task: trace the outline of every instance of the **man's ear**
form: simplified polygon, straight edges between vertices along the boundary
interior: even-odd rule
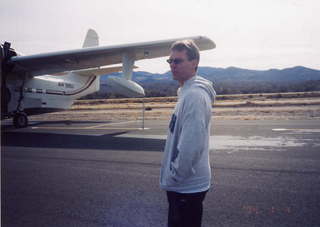
[[[193,61],[192,59],[192,64],[195,69],[195,71],[197,71],[199,62],[198,60],[194,59]]]

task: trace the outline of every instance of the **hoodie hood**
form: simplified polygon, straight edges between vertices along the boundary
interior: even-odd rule
[[[197,75],[187,80],[184,84],[182,88],[181,86],[181,91],[182,91],[189,88],[195,87],[199,87],[205,90],[208,94],[212,101],[216,100],[215,99],[216,93],[213,87],[213,83],[212,82],[208,80],[203,78],[203,77]],[[179,92],[180,94],[180,91]]]

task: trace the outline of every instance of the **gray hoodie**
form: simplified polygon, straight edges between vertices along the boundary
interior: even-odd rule
[[[178,101],[170,122],[162,163],[160,177],[160,187],[165,190],[183,193],[192,193],[205,191],[209,189],[211,182],[211,172],[209,160],[209,149],[210,123],[212,114],[211,107],[216,95],[211,82],[199,76],[194,76],[185,82],[178,92]]]

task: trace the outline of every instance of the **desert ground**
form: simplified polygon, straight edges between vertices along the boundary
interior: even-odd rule
[[[216,99],[213,103],[212,115],[214,119],[225,120],[288,120],[311,119],[320,119],[320,91],[315,92],[276,93],[252,94],[230,95],[217,95]],[[141,120],[143,116],[147,120],[165,120],[170,118],[178,97],[157,97],[155,98],[141,98],[119,99],[76,100],[70,110],[40,115],[31,116],[30,120],[87,120]]]

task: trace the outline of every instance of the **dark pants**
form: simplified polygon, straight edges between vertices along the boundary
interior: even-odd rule
[[[207,191],[196,193],[180,193],[169,191],[167,191],[167,196],[169,204],[168,221],[168,227],[201,227],[202,214],[203,208],[202,203],[205,197]]]

